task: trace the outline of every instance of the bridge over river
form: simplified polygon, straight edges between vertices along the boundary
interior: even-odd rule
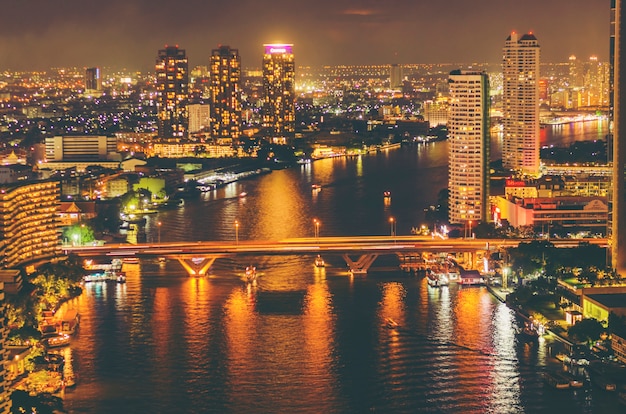
[[[178,260],[190,275],[204,275],[217,258],[247,255],[339,255],[343,257],[351,272],[355,274],[365,274],[379,255],[395,254],[401,257],[409,257],[421,253],[464,253],[472,256],[481,252],[485,253],[504,248],[517,247],[520,243],[532,241],[528,239],[478,239],[474,238],[452,239],[434,238],[430,236],[347,236],[337,237],[294,238],[275,241],[209,241],[130,244],[108,244],[101,246],[63,246],[65,253],[73,253],[81,257],[140,258],[158,257]],[[595,239],[557,239],[549,241],[557,247],[578,247],[581,242],[606,247],[607,238]]]

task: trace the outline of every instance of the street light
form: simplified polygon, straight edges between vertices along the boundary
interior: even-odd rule
[[[158,243],[162,242],[161,241],[161,228],[162,222],[158,221],[157,223],[158,231]]]
[[[238,220],[235,220],[234,225],[235,223],[235,231],[236,241],[236,245],[238,245],[238,241],[239,239],[238,234],[239,224]]]
[[[389,219],[390,225],[390,236],[393,237],[395,236],[395,221],[394,217],[390,217]]]

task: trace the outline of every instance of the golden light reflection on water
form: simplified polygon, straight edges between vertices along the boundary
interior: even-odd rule
[[[186,299],[185,314],[183,319],[178,322],[185,326],[183,337],[180,339],[185,341],[188,349],[188,362],[190,366],[194,366],[197,361],[201,361],[207,354],[207,345],[215,334],[209,323],[211,316],[211,308],[209,305],[212,294],[212,285],[206,277],[190,277],[182,286],[183,295]]]
[[[225,333],[227,340],[229,358],[228,363],[231,368],[231,383],[233,383],[234,390],[236,392],[237,382],[246,380],[240,377],[244,372],[239,372],[239,368],[251,364],[254,359],[255,355],[253,344],[254,344],[256,320],[254,311],[255,303],[255,298],[252,286],[248,285],[246,287],[234,290],[228,298],[224,306],[225,319],[224,324]]]
[[[485,357],[485,353],[490,353],[491,349],[486,349],[480,344],[490,344],[491,325],[484,322],[490,320],[489,308],[490,304],[490,299],[488,295],[484,295],[481,288],[471,288],[459,287],[457,298],[454,308],[455,331],[456,345],[468,348],[468,352],[459,352],[455,354],[457,374],[460,378],[474,378],[477,372],[486,373],[493,369],[494,359]],[[464,391],[469,395],[478,395],[494,388],[494,383],[485,383],[489,377],[485,377],[485,381],[464,383]]]
[[[401,325],[405,323],[405,308],[404,299],[406,294],[406,290],[402,284],[397,282],[385,283],[382,287],[382,295],[379,308],[379,317],[381,325],[384,329],[387,320],[392,319]]]
[[[246,223],[254,229],[250,232],[254,235],[263,235],[265,239],[277,240],[295,237],[304,237],[311,234],[311,228],[303,228],[303,223],[309,221],[302,216],[306,215],[301,206],[305,204],[302,193],[291,187],[293,180],[286,174],[271,174],[259,184],[258,191],[263,192],[263,197],[259,199],[257,203],[258,209],[255,213],[256,221]]]
[[[382,293],[378,311],[380,323],[380,333],[383,344],[388,353],[386,357],[389,361],[397,361],[402,359],[399,347],[398,331],[395,329],[390,329],[389,323],[397,323],[400,327],[406,324],[405,307],[405,301],[406,291],[403,284],[396,282],[386,283],[382,286]],[[382,363],[380,368],[382,371],[387,364],[390,368],[387,374],[391,377],[392,381],[396,381],[399,376],[403,375],[404,369],[403,364],[393,363],[386,364]]]
[[[332,311],[331,295],[326,283],[317,283],[308,286],[304,301],[303,332],[305,344],[303,350],[306,354],[305,366],[304,368],[308,376],[319,379],[326,378],[323,382],[319,380],[314,392],[320,400],[329,399],[334,391],[331,386],[338,379],[330,377],[332,373],[334,341],[334,332],[335,316]]]

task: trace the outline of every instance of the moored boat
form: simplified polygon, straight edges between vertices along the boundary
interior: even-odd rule
[[[56,333],[57,334],[48,335],[42,338],[42,342],[46,347],[50,348],[61,347],[69,345],[70,341],[70,335],[66,334]]]
[[[437,287],[448,286],[449,284],[449,280],[446,274],[442,273],[430,273],[427,277],[428,284],[433,287]]]
[[[76,309],[68,309],[65,313],[59,320],[58,325],[58,333],[70,335],[74,334],[79,325],[80,320],[80,316]]]
[[[319,255],[317,255],[317,257],[315,259],[315,266],[318,267],[325,267],[325,262],[323,258]]]
[[[114,271],[105,271],[101,272],[89,274],[83,276],[83,282],[87,283],[88,282],[109,282],[126,283],[126,277],[124,272]]]
[[[570,380],[559,373],[555,372],[546,372],[543,377],[545,382],[550,386],[556,389],[570,389]]]

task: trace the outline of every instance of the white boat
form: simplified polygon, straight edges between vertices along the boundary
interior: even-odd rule
[[[70,335],[61,333],[57,333],[52,335],[46,336],[42,338],[42,342],[46,347],[51,348],[60,347],[64,346],[69,345],[70,341]]]
[[[246,283],[255,283],[257,278],[256,267],[252,266],[248,266],[245,271],[245,275],[244,275]]]
[[[318,254],[315,260],[315,266],[318,267],[325,267],[325,262],[323,258],[319,255]]]
[[[114,271],[105,271],[101,272],[89,274],[83,276],[83,282],[87,283],[90,282],[109,282],[111,281],[119,283],[126,283],[126,277],[124,272]]]
[[[449,284],[449,280],[446,274],[442,273],[430,273],[427,277],[428,284],[433,287],[437,287],[448,286]]]

